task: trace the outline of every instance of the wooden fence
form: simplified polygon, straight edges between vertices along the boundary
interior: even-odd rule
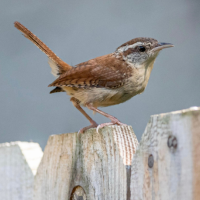
[[[169,200],[173,199],[190,200],[200,200],[200,108],[195,107],[181,111],[151,116],[139,145],[131,126],[112,126],[101,129],[100,133],[96,133],[95,129],[90,129],[85,133],[80,135],[73,133],[50,136],[44,151],[43,157],[36,174],[34,182],[33,195],[33,200],[136,200]],[[0,165],[4,165],[0,156]],[[5,192],[0,189],[0,200],[1,194]]]

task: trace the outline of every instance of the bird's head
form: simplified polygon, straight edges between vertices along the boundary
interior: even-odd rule
[[[121,55],[125,61],[129,63],[134,65],[135,67],[139,67],[152,62],[153,61],[154,61],[160,51],[165,48],[173,47],[173,45],[169,43],[161,43],[156,40],[152,38],[151,38],[139,37],[141,38],[136,38],[129,41],[123,44],[119,47],[117,48],[115,52],[117,55]]]

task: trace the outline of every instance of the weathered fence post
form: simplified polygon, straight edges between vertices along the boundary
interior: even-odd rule
[[[200,200],[200,108],[195,107],[185,110],[152,116],[146,128],[139,145],[131,126],[113,126],[105,127],[97,134],[95,129],[91,129],[83,134],[74,133],[50,136],[41,162],[34,180],[34,175],[41,157],[42,152],[38,144],[21,142],[0,144],[0,199],[8,200],[12,199],[17,200],[57,200],[166,200],[176,199],[185,200]]]
[[[132,162],[131,185],[131,200],[155,200],[153,199],[162,200],[200,200],[200,108],[195,107],[190,109],[169,113],[152,116],[147,126]]]
[[[0,200],[32,200],[33,195],[34,177],[43,154],[41,148],[37,143],[27,142],[12,142],[10,143],[6,143],[0,144]]]
[[[44,156],[39,167],[35,180],[35,193],[34,200],[68,200],[72,199],[93,200],[97,199],[102,200],[123,200],[130,199],[130,194],[129,190],[130,184],[130,167],[133,155],[135,152],[138,142],[134,133],[133,132],[131,127],[127,126],[112,126],[110,127],[106,127],[100,130],[100,133],[96,133],[96,129],[90,129],[85,133],[78,136],[77,133],[54,135],[50,137],[44,152]]]

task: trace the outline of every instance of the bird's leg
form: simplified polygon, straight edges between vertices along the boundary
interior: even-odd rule
[[[77,99],[73,97],[69,100],[72,101],[73,105],[88,119],[91,124],[90,126],[85,127],[78,131],[80,132],[77,133],[84,133],[84,131],[88,130],[88,129],[97,127],[98,125],[85,111],[81,108]]]
[[[106,113],[94,107],[90,104],[89,104],[85,106],[87,107],[87,108],[96,112],[97,112],[102,115],[110,119],[112,121],[109,123],[105,123],[98,125],[97,130],[98,133],[99,128],[103,128],[105,126],[118,124],[116,125],[127,125],[125,124],[124,124],[118,120],[118,119],[113,116]]]

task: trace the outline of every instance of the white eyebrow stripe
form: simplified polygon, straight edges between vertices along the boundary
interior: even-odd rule
[[[124,46],[118,49],[118,52],[122,52],[126,51],[130,48],[135,48],[137,46],[143,45],[143,43],[142,42],[139,42],[135,43],[131,45]]]

